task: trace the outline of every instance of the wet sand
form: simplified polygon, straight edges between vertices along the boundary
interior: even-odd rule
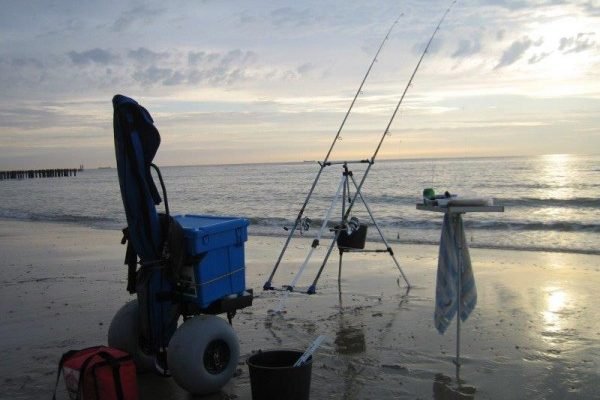
[[[454,322],[444,336],[437,333],[433,321],[437,247],[429,246],[394,245],[395,253],[413,286],[409,292],[397,283],[398,271],[388,254],[345,254],[340,294],[337,283],[337,254],[332,255],[314,296],[292,293],[287,300],[284,315],[269,317],[267,311],[276,307],[282,293],[261,290],[285,239],[253,236],[246,245],[247,286],[255,288],[254,306],[238,313],[233,323],[240,340],[241,356],[238,375],[220,392],[204,399],[250,399],[250,384],[245,359],[257,349],[304,348],[321,333],[330,339],[316,353],[313,368],[311,399],[442,399],[465,398],[488,399],[542,399],[597,398],[600,388],[600,313],[597,301],[600,284],[600,256],[588,255],[471,249],[471,254],[478,291],[478,306],[462,327],[462,361],[460,390],[454,375],[455,329]],[[106,343],[106,334],[113,315],[130,297],[125,290],[126,267],[122,265],[125,249],[120,243],[121,233],[60,224],[2,221],[0,229],[0,299],[1,399],[38,399],[51,397],[59,355],[68,350]],[[191,399],[170,379],[147,374],[138,376],[142,399]],[[306,255],[309,241],[295,241],[273,282],[276,286],[289,283]],[[308,286],[326,250],[320,247],[299,286]],[[59,384],[61,399],[66,395]]]

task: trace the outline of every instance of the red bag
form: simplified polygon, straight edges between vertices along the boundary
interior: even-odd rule
[[[135,365],[131,356],[124,351],[104,346],[98,346],[79,350],[72,350],[64,354],[60,360],[53,400],[56,400],[56,389],[62,371],[68,392],[71,400],[138,400],[138,392]]]

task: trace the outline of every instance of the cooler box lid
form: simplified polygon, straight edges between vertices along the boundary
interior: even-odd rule
[[[247,228],[249,224],[247,219],[236,217],[199,215],[179,215],[173,217],[180,225],[183,229],[187,244],[188,250],[191,254],[196,254],[208,251],[212,249],[234,245],[243,244],[247,239]]]

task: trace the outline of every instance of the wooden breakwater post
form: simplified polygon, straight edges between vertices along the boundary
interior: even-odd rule
[[[42,169],[20,170],[0,171],[0,180],[19,179],[49,178],[60,177],[73,177],[77,176],[78,171],[84,170],[80,167],[79,169],[66,168],[56,169]]]

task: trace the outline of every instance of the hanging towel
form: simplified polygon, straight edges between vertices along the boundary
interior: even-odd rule
[[[461,320],[465,321],[475,307],[477,300],[477,295],[473,273],[461,215],[447,213],[444,217],[440,242],[437,276],[436,292],[435,325],[438,331],[443,334],[449,326],[457,311],[457,280],[460,275],[461,282]],[[460,247],[462,247],[461,260],[463,272],[459,274],[458,256]]]

